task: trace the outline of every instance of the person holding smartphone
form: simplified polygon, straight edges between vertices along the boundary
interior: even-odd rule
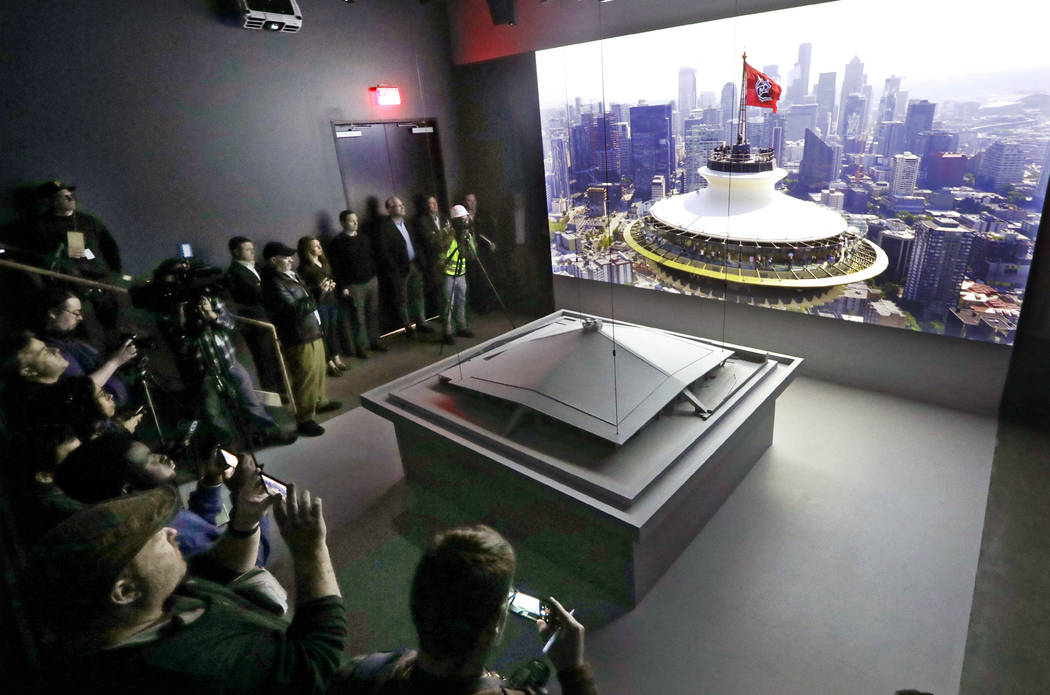
[[[463,695],[498,693],[517,695],[540,693],[534,686],[516,687],[484,667],[491,650],[498,643],[507,619],[516,560],[512,545],[494,529],[482,525],[452,529],[435,537],[416,569],[410,596],[411,611],[419,641],[419,650],[380,652],[355,658],[336,673],[327,692],[331,695],[370,693],[377,695],[407,695],[411,693],[455,693]],[[539,636],[545,643],[557,634],[547,653],[558,675],[563,695],[596,695],[592,673],[584,657],[584,627],[555,598],[549,598],[549,619],[537,621]]]

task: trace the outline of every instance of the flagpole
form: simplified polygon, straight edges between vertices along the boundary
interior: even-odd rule
[[[737,139],[736,144],[744,144],[746,141],[746,102],[747,82],[746,59],[746,50],[742,55],[742,79],[739,110]]]

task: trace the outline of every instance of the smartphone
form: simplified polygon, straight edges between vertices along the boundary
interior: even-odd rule
[[[532,621],[536,621],[540,620],[549,621],[551,613],[551,608],[549,603],[538,598],[513,590],[511,596],[510,611],[515,614]]]
[[[262,480],[267,491],[271,495],[279,495],[283,497],[287,497],[287,484],[275,478],[264,473],[260,473]],[[219,450],[223,457],[228,467],[232,468],[236,466],[238,462],[237,456],[219,447]]]

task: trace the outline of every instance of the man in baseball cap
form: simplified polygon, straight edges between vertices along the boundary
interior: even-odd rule
[[[316,305],[308,290],[293,269],[297,251],[278,241],[271,241],[264,246],[263,254],[267,264],[262,273],[262,288],[264,304],[276,327],[290,379],[296,408],[297,432],[304,436],[320,436],[325,430],[314,420],[315,414],[332,411],[341,407],[341,403],[329,400],[326,391],[326,372],[327,360],[323,341],[320,318]]]
[[[79,511],[44,535],[35,549],[33,583],[42,616],[64,647],[48,666],[48,684],[63,692],[93,692],[208,693],[322,692],[335,669],[346,637],[345,612],[326,546],[321,501],[289,484],[286,498],[268,496],[262,486],[244,485],[237,493],[225,535],[208,552],[194,557],[189,570],[175,542],[176,531],[166,525],[177,507],[177,492],[167,486],[97,504]],[[296,614],[290,623],[243,589],[246,579],[260,576],[253,566],[258,547],[260,520],[271,505],[291,553],[297,579]],[[250,460],[242,457],[240,465],[257,481],[258,471]]]

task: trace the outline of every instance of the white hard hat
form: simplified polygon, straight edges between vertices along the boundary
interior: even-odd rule
[[[465,207],[457,204],[452,207],[450,214],[452,219],[454,219],[468,216],[469,214]]]

